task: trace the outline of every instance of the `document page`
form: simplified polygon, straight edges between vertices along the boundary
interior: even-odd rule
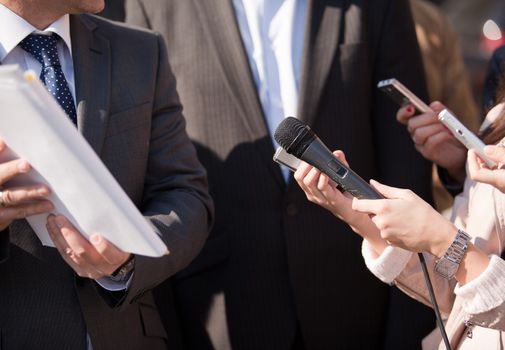
[[[168,249],[157,233],[155,227],[146,220],[131,201],[87,142],[33,72],[23,72],[15,65],[0,66],[0,136],[10,148],[0,156],[0,162],[20,157],[27,160],[32,166],[30,173],[20,176],[6,184],[5,187],[39,183],[46,183],[51,190],[50,199],[55,206],[54,213],[64,215],[75,225],[87,239],[92,233],[99,233],[125,252],[155,257],[168,254]],[[45,227],[47,214],[29,217],[27,220],[43,244],[47,246],[54,246]]]

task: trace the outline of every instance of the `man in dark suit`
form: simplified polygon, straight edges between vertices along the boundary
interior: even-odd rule
[[[431,312],[412,311],[412,302],[390,298],[390,288],[375,280],[366,270],[360,254],[360,242],[343,223],[309,202],[293,181],[272,160],[274,149],[272,134],[277,122],[291,112],[310,125],[330,149],[344,149],[354,169],[366,179],[377,178],[386,183],[412,189],[425,198],[430,198],[430,166],[415,150],[406,131],[395,119],[397,106],[375,88],[379,79],[397,77],[426,101],[423,72],[408,2],[403,0],[352,1],[336,0],[279,1],[225,0],[127,0],[126,5],[127,22],[153,28],[164,35],[188,124],[188,132],[209,175],[210,190],[216,204],[216,223],[202,252],[188,268],[178,276],[175,286],[176,298],[186,343],[189,349],[285,350],[292,349],[380,349],[387,340],[398,340],[403,348],[420,348],[420,338],[433,327]]]
[[[170,250],[170,255],[160,258],[134,256],[117,248],[99,235],[93,235],[87,242],[65,217],[49,215],[47,227],[57,249],[43,246],[24,218],[31,215],[50,211],[53,205],[46,199],[50,189],[42,186],[11,188],[5,181],[30,171],[30,165],[22,158],[0,164],[0,279],[0,349],[166,349],[173,339],[167,337],[149,290],[186,266],[202,247],[212,218],[212,204],[208,194],[205,172],[187,135],[173,76],[169,67],[165,47],[161,36],[115,24],[97,17],[79,13],[98,12],[103,6],[103,1],[65,0],[10,1],[0,0],[0,63],[15,64],[40,72],[49,89],[49,79],[60,88],[52,93],[60,100],[73,101],[62,106],[124,190],[151,223]],[[5,152],[7,145],[0,141],[0,153]],[[87,197],[83,188],[82,200],[94,201]]]

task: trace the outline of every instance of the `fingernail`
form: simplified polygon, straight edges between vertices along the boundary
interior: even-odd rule
[[[62,228],[65,224],[65,219],[63,217],[59,216],[55,218],[56,224],[59,228]]]
[[[18,169],[21,173],[25,173],[29,171],[30,167],[28,163],[29,162],[23,161],[18,164]]]
[[[408,106],[410,107],[407,107],[407,111],[408,113],[412,113],[414,110],[412,106]]]

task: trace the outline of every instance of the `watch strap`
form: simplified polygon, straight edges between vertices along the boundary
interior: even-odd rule
[[[112,280],[117,281],[121,281],[129,277],[130,274],[133,270],[135,261],[134,256],[134,254],[131,254],[129,258],[108,277],[112,279]]]
[[[456,271],[466,252],[468,248],[468,244],[471,238],[467,233],[460,229],[459,228],[456,237],[442,257],[436,262],[435,266],[435,270],[437,273],[445,278],[450,279],[454,277]],[[450,263],[455,267],[450,274],[446,273],[446,269],[441,269],[440,266],[448,264],[446,263]]]

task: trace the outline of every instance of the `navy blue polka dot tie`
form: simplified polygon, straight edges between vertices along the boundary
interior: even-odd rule
[[[61,66],[58,56],[57,45],[59,38],[57,34],[46,35],[38,34],[31,34],[20,43],[20,47],[33,56],[42,66],[40,78],[48,90],[54,97],[75,125],[77,121],[75,107],[73,98],[63,72]]]

